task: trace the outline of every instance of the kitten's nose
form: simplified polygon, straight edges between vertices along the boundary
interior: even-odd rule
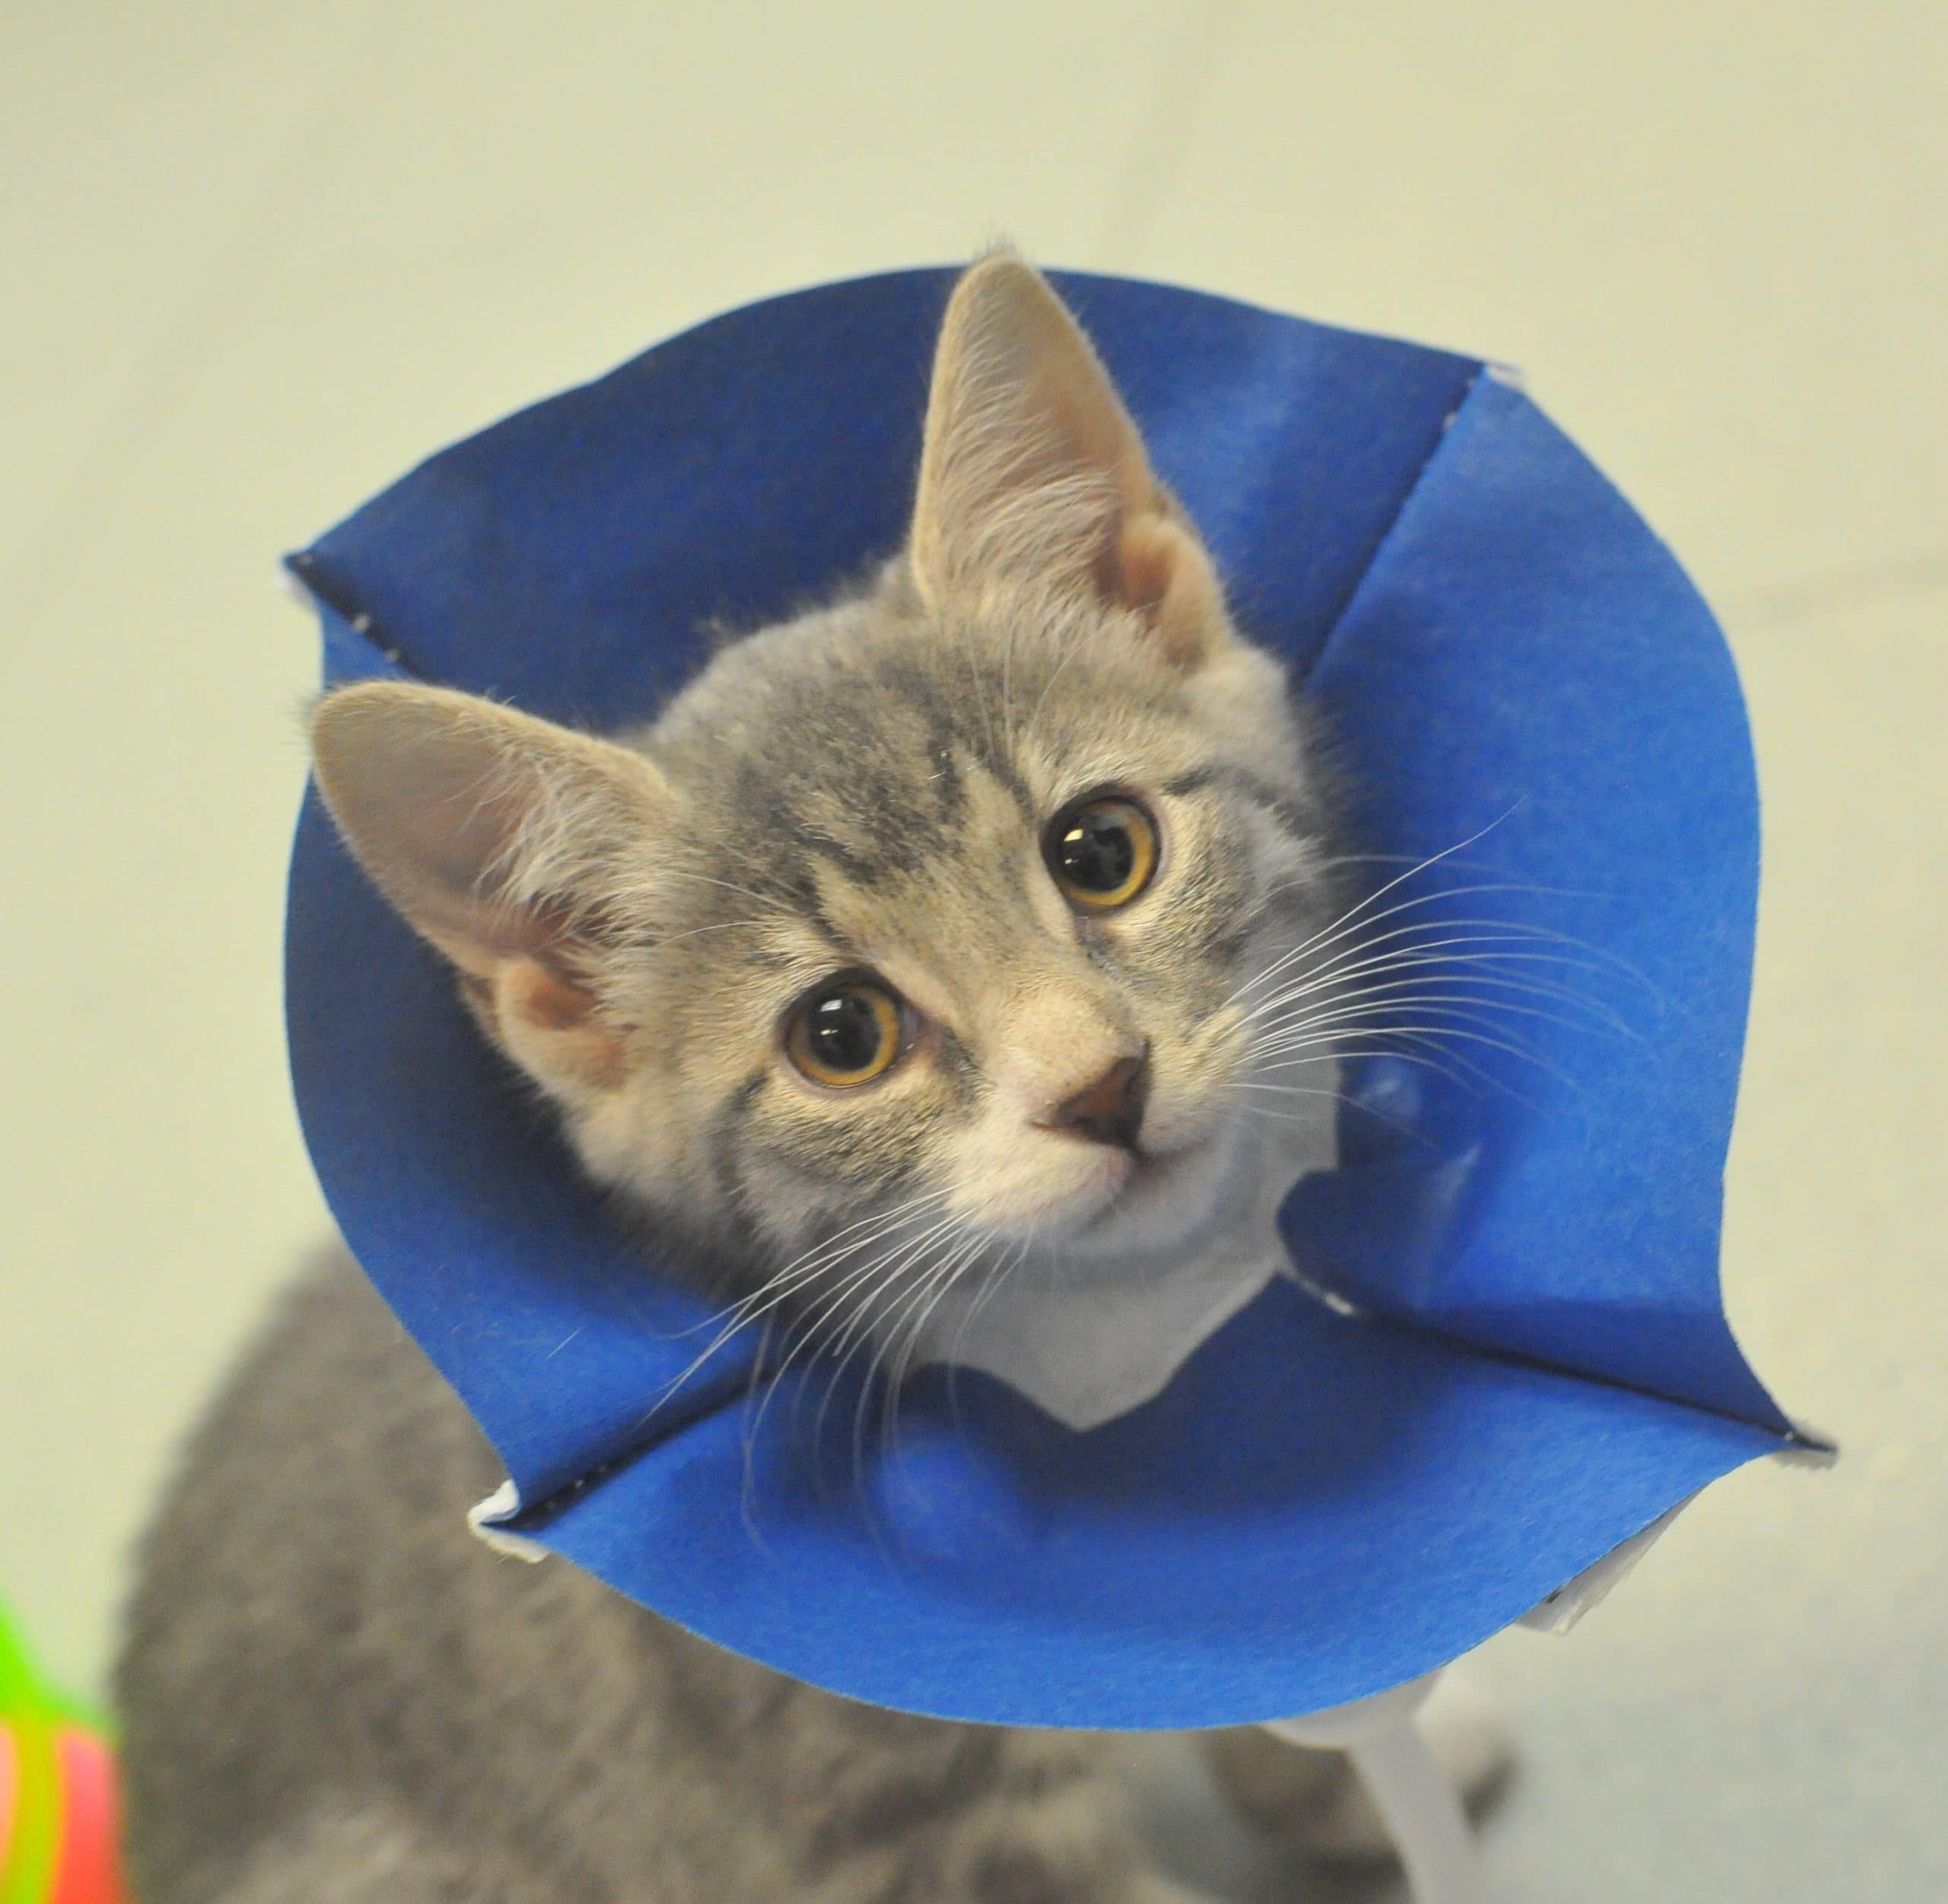
[[[1044,1128],[1062,1131],[1092,1141],[1134,1151],[1143,1120],[1149,1086],[1148,1046],[1138,1054],[1118,1059],[1095,1081],[1061,1102],[1046,1121]]]

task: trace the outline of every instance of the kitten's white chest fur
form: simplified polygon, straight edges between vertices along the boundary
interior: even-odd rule
[[[1144,1256],[1140,1246],[1113,1253],[1030,1253],[986,1278],[966,1278],[936,1305],[912,1359],[976,1368],[1000,1378],[1072,1429],[1093,1428],[1138,1406],[1157,1395],[1197,1347],[1257,1295],[1275,1275],[1294,1273],[1276,1223],[1279,1208],[1299,1178],[1336,1163],[1336,1100],[1330,1075],[1320,1076],[1318,1091],[1292,1098],[1293,1110],[1244,1121],[1210,1232],[1195,1247]]]

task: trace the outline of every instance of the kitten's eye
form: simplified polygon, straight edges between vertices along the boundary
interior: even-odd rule
[[[855,979],[836,982],[811,995],[795,1009],[786,1032],[786,1049],[794,1064],[807,1078],[828,1087],[844,1087],[867,1084],[884,1073],[899,1055],[901,1020],[899,1005],[886,989],[870,980]]]
[[[1132,801],[1118,796],[1095,796],[1068,810],[1052,824],[1044,841],[1045,857],[1055,881],[1071,901],[1091,910],[1106,910],[1128,903],[1143,890],[1154,874],[1158,857],[1157,833],[1148,814]]]

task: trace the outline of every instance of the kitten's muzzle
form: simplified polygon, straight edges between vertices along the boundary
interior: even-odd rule
[[[1062,1101],[1038,1127],[1135,1153],[1150,1090],[1149,1047],[1147,1042],[1140,1053],[1118,1059],[1100,1077]]]

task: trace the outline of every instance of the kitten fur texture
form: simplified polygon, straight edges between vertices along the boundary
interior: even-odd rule
[[[729,645],[647,731],[598,739],[458,693],[393,682],[346,687],[322,701],[314,724],[319,785],[352,849],[402,915],[447,957],[482,1030],[554,1108],[580,1160],[740,1316],[864,1331],[892,1372],[924,1347],[931,1291],[982,1288],[1027,1261],[1046,1278],[1194,1257],[1291,1177],[1278,1117],[1254,1110],[1253,989],[1335,915],[1319,757],[1275,661],[1239,636],[1197,533],[1160,482],[1092,349],[1045,280],[1004,253],[963,278],[943,324],[909,546],[843,600]],[[145,1549],[120,1676],[133,1880],[146,1904],[623,1904],[953,1899],[980,1904],[1165,1900],[1179,1893],[1137,1857],[1095,1739],[950,1724],[858,1706],[717,1651],[555,1559],[530,1567],[473,1541],[463,1516],[501,1476],[463,1410],[341,1253],[305,1278],[199,1431]],[[1288,1754],[1294,1789],[1346,1797],[1337,1763]]]

